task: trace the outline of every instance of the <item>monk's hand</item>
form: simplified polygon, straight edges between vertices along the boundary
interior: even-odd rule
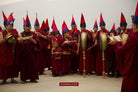
[[[39,36],[41,35],[39,32],[35,33]]]
[[[5,43],[6,41],[10,35],[6,35],[3,40],[4,40]]]
[[[79,54],[79,50],[77,50],[76,53]]]
[[[121,40],[123,46],[126,42],[124,40]]]
[[[30,37],[30,42],[31,40],[34,44],[38,44],[37,43],[35,39],[32,38],[34,37]]]
[[[23,43],[23,39],[21,39],[20,41],[19,39],[19,43]],[[22,38],[21,36],[20,38]]]

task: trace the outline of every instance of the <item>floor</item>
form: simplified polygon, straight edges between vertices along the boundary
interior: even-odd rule
[[[0,92],[120,92],[121,88],[122,78],[112,78],[106,77],[104,80],[102,76],[91,75],[87,75],[85,78],[81,75],[78,74],[68,75],[60,77],[52,77],[51,75],[51,71],[47,70],[46,71],[47,75],[41,75],[38,83],[34,83],[18,84],[13,84],[9,83],[5,85],[0,85]],[[79,86],[59,86],[59,82],[79,82]],[[16,80],[20,81],[18,77]],[[9,79],[8,82],[10,81]]]

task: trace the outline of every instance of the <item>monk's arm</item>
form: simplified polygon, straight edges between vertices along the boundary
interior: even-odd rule
[[[40,35],[43,39],[47,39],[47,36],[40,34]]]
[[[35,39],[31,38],[29,39],[35,44],[37,44],[37,41]]]
[[[5,37],[4,39],[2,33],[0,31],[0,44],[2,44],[6,42],[7,38]]]
[[[121,51],[124,51],[134,47],[135,45],[135,40],[133,38],[129,38],[131,39],[128,39],[126,43],[124,43],[124,45],[118,47],[117,49]]]

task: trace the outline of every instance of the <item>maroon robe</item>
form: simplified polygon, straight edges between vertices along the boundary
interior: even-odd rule
[[[100,32],[102,31],[98,31],[97,34],[97,38],[98,48],[96,60],[96,74],[101,74],[103,71],[103,66],[102,55],[102,51],[100,49],[100,44],[99,43],[100,39],[99,41],[100,36]],[[107,33],[108,35],[109,31],[105,30],[104,32],[103,30],[103,33]],[[105,61],[105,68],[106,66],[106,57],[104,63]],[[106,56],[106,50],[105,52],[105,58]]]
[[[115,50],[115,45],[108,45],[107,48],[108,48],[106,54],[106,67],[107,73],[110,73],[111,72],[113,76],[115,74],[116,70],[116,63]]]
[[[16,55],[16,48],[17,46],[16,45],[12,45],[7,42],[6,42],[0,45],[0,79],[7,80],[5,79],[11,78],[18,77],[18,61],[15,59],[17,58]],[[18,34],[17,30],[15,29],[13,29],[11,35],[15,35],[16,40],[17,40]],[[8,34],[6,30],[5,29],[2,33],[4,38],[5,36],[6,38],[7,33]]]
[[[52,72],[53,76],[55,74],[60,74],[62,72],[61,69],[61,55],[60,54],[58,55],[53,54],[52,57]],[[58,39],[56,39],[54,38],[56,37],[52,38],[53,42],[59,45],[57,46],[59,47],[54,48],[52,45],[52,48],[53,52],[62,52],[61,46],[59,44]]]
[[[22,44],[21,42],[21,47],[19,47],[23,49],[21,49],[22,51],[21,50],[20,61],[20,73],[21,71],[20,77],[22,81],[26,81],[28,79],[34,80],[38,79],[37,63],[36,52],[37,50],[38,52],[38,44],[35,45],[34,43],[29,40],[24,40]],[[33,36],[33,40],[34,39],[38,42],[39,40],[35,33],[31,31],[32,32],[27,33],[27,34],[24,32],[21,33],[22,37]]]
[[[77,70],[79,67],[79,62],[80,56],[78,52],[78,54],[76,53],[78,49],[78,44],[77,46],[78,42],[78,39],[76,43],[75,41],[72,45],[72,51],[71,55],[72,53],[71,62],[72,70],[73,72],[77,72]]]
[[[117,49],[115,49],[116,55],[116,71],[119,71],[120,74],[122,74],[123,63],[124,55],[122,54],[126,54],[121,52]],[[124,33],[128,34],[129,36],[130,37],[133,33],[132,29],[127,29],[127,32],[122,32],[121,35]],[[121,42],[119,42],[115,45],[117,46],[121,46],[122,45]]]
[[[44,71],[44,69],[46,61],[45,54],[46,56],[46,49],[45,48],[46,40],[41,37],[38,36],[39,40],[39,49],[37,53],[37,63],[38,71],[41,75]],[[44,32],[40,30],[39,33],[45,36],[46,36],[45,32]]]
[[[123,73],[123,79],[121,92],[138,92],[138,84],[137,86],[138,80],[138,70],[137,72],[138,68],[138,61],[137,63],[138,59],[138,32],[132,34],[131,35],[128,39],[126,43],[122,46],[118,46],[118,50],[121,52],[126,53],[122,55],[124,55],[123,64],[122,75]]]
[[[45,64],[45,68],[50,68],[52,63],[51,58],[52,54],[51,56],[51,47],[52,49],[51,42],[51,38],[49,38],[46,40],[45,49],[45,53],[46,51],[45,56],[45,60],[46,60]]]
[[[91,47],[94,43],[92,37],[91,32],[87,30],[84,31],[91,36],[89,37],[91,38],[87,39],[87,49],[85,51],[86,60],[85,61],[85,67],[86,73],[91,72],[94,70],[94,64],[93,57],[91,49],[89,51],[88,48]],[[80,49],[80,55],[79,68],[79,72],[82,73],[83,71],[83,51],[81,47]],[[81,31],[81,33],[82,33],[82,32]]]
[[[94,64],[93,65],[92,71],[96,71],[96,60],[98,48],[98,45],[97,45],[93,47],[91,51],[92,51],[93,61]],[[97,41],[96,40],[96,35],[95,37],[93,36],[93,42]],[[92,35],[94,35],[96,33],[92,32]],[[96,34],[97,36],[97,33]]]
[[[68,43],[65,43],[62,47],[63,51],[62,60],[62,72],[66,74],[67,73],[68,74],[72,72],[71,63],[71,50],[72,48],[71,47],[72,43],[66,44]],[[65,40],[66,41],[65,38],[62,38],[62,44]],[[70,39],[68,38],[69,41],[73,39]]]

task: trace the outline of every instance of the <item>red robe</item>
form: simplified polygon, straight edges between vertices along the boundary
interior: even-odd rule
[[[102,50],[101,52],[99,43],[100,33],[102,31],[98,31],[97,34],[97,38],[98,48],[96,60],[96,74],[101,74],[103,71],[103,67],[102,54]],[[106,30],[102,32],[109,34],[108,33],[110,32]],[[106,66],[106,57],[105,59],[105,68]],[[106,56],[106,50],[105,52],[105,58]]]
[[[72,54],[71,61],[72,70],[73,72],[77,72],[77,70],[79,67],[79,63],[80,55],[76,53],[78,49],[78,44],[77,46],[78,42],[78,39],[76,43],[75,41],[72,45],[72,50],[73,50],[71,54]]]
[[[116,63],[115,50],[115,45],[108,45],[107,48],[108,48],[106,54],[106,67],[107,73],[111,73],[110,72],[114,75],[114,74],[116,71]]]
[[[124,56],[126,56],[122,54],[126,54],[121,52],[117,49],[115,49],[116,55],[116,71],[119,71],[120,74],[122,74],[123,62]],[[126,32],[122,32],[121,35],[124,33],[129,34],[129,38],[133,33],[132,29],[127,29],[127,31]],[[115,45],[117,46],[121,46],[122,45],[121,42],[119,42]]]
[[[39,38],[39,49],[37,53],[37,61],[38,71],[41,75],[44,71],[44,67],[46,62],[45,54],[46,56],[46,49],[45,48],[46,40],[41,37],[37,37]],[[45,36],[46,36],[45,32],[44,32],[40,30],[39,33]]]
[[[51,49],[52,47],[51,42],[51,38],[47,39],[46,42],[45,48],[46,52],[45,56],[46,60],[45,58],[46,62],[45,68],[50,68],[52,64],[51,57],[52,56],[51,53]]]
[[[91,70],[95,71],[96,69],[96,60],[98,48],[98,45],[97,45],[93,47],[91,51],[92,51],[93,59],[93,64],[94,62],[93,66],[93,69]],[[96,40],[96,38],[97,32],[96,34],[92,31],[91,30],[93,38],[93,42],[97,41]]]
[[[7,80],[5,79],[11,78],[18,77],[18,63],[16,59],[17,57],[16,56],[17,52],[16,54],[16,49],[17,45],[14,45],[14,46],[6,42],[0,45],[0,79]],[[15,35],[16,40],[18,36],[18,33],[16,29],[13,29],[11,35]],[[2,32],[4,38],[7,34],[7,31],[5,30]]]
[[[62,46],[63,51],[62,60],[62,72],[66,74],[67,72],[67,74],[72,72],[71,63],[71,50],[69,49],[73,49],[71,47],[71,43],[68,44],[66,43]],[[65,40],[66,41],[65,38],[62,38],[62,44]],[[72,40],[68,38],[68,41]]]
[[[90,37],[91,38],[87,39],[87,49],[85,51],[86,60],[85,61],[85,67],[86,73],[91,72],[94,70],[94,66],[93,57],[91,50],[88,50],[88,48],[92,46],[94,44],[93,41],[92,36],[90,31],[86,30],[84,31],[90,35]],[[79,68],[79,72],[82,73],[83,71],[83,51],[81,47],[80,49],[80,55]],[[81,33],[82,33],[82,32],[81,31]]]
[[[61,69],[61,55],[60,54],[58,55],[53,54],[52,57],[52,72],[53,76],[55,74],[60,74],[62,72]],[[53,52],[62,52],[61,46],[59,44],[58,39],[57,40],[54,36],[54,38],[52,38],[53,42],[59,45],[58,46],[59,47],[54,48],[52,45],[52,48]]]
[[[34,80],[38,79],[37,63],[36,53],[37,55],[36,51],[38,51],[38,44],[36,45],[32,42],[29,40],[24,40],[22,44],[21,42],[21,48],[20,46],[21,50],[20,48],[21,52],[20,59],[19,58],[20,62],[20,73],[21,71],[20,77],[22,81],[26,81],[28,79]],[[22,37],[33,36],[33,40],[34,39],[38,42],[39,40],[35,33],[31,31],[32,32],[27,33],[27,34],[24,32],[21,33]]]
[[[128,39],[126,43],[122,46],[118,46],[118,50],[121,52],[126,53],[124,54],[123,54],[125,58],[123,60],[123,70],[122,68],[123,79],[121,92],[138,92],[138,84],[137,86],[138,80],[138,70],[137,72],[138,68],[138,61],[137,63],[138,59],[138,32],[132,34],[131,35]]]

